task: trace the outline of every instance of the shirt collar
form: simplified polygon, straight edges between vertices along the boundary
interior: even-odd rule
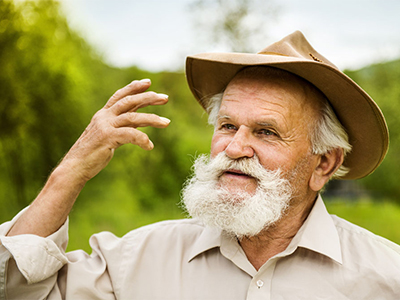
[[[212,228],[208,227],[205,227],[203,231],[197,239],[195,243],[194,243],[189,256],[189,262],[193,259],[198,255],[211,249],[222,246],[221,245],[222,231],[219,229]]]
[[[308,217],[285,251],[277,255],[277,257],[290,255],[292,253],[299,247],[306,248],[331,258],[341,264],[342,264],[342,258],[340,242],[338,233],[333,221],[326,208],[320,195],[318,197]],[[194,244],[189,257],[189,262],[198,255],[209,250],[217,247],[221,247],[222,241],[228,239],[222,234],[221,230],[207,227],[205,228]],[[239,246],[237,242],[230,241],[230,251],[237,252]]]
[[[321,196],[319,195],[309,215],[304,223],[285,251],[282,254],[295,251],[297,247],[305,248],[329,257],[342,265],[342,254],[339,236],[335,225],[325,206]]]
[[[254,276],[257,272],[247,259],[246,255],[241,247],[238,242],[237,239],[225,233],[221,230],[208,227],[205,228],[196,241],[193,245],[189,256],[188,263],[194,259],[199,255],[208,251],[215,248],[219,248],[222,255],[233,262],[238,267],[249,274]]]

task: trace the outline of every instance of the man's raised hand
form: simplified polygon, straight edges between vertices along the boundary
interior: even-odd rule
[[[150,80],[133,81],[133,82],[116,92],[102,109],[95,114],[88,127],[66,155],[57,168],[53,171],[44,187],[28,209],[22,214],[8,234],[9,236],[23,234],[33,234],[45,237],[58,230],[67,218],[80,192],[88,180],[92,178],[106,166],[111,159],[115,149],[124,144],[130,143],[137,145],[146,150],[150,150],[154,147],[147,135],[136,128],[150,126],[160,128],[168,126],[169,120],[153,114],[137,113],[137,109],[151,105],[161,105],[167,103],[168,99],[166,95],[146,91],[150,86]]]
[[[140,81],[134,81],[116,92],[108,101],[105,106],[94,115],[90,123],[84,132],[65,157],[62,163],[66,164],[73,168],[76,175],[81,177],[82,180],[86,181],[92,178],[106,166],[113,156],[114,150],[122,145],[130,143],[138,146],[146,150],[151,150],[154,146],[148,136],[136,128],[149,126],[159,128],[163,128],[169,125],[170,120],[153,114],[141,113],[137,112],[138,109],[153,105],[162,105],[168,102],[168,96],[164,94],[160,94],[153,92],[145,92],[151,85],[150,80],[145,79]]]

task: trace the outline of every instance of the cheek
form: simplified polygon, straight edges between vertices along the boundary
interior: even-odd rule
[[[224,151],[229,143],[228,138],[226,137],[222,137],[218,135],[214,134],[211,141],[211,150],[210,152],[212,159],[220,153]]]
[[[291,153],[280,147],[271,146],[267,147],[258,147],[255,151],[263,167],[269,170],[275,170],[280,169],[284,172],[287,172],[294,168],[293,158],[291,155]]]
[[[280,154],[274,151],[272,151],[268,149],[262,149],[261,151],[259,148],[257,152],[256,150],[256,153],[260,161],[261,165],[265,168],[269,170],[276,170],[279,168],[284,169],[285,167],[284,166],[285,162],[282,158]]]

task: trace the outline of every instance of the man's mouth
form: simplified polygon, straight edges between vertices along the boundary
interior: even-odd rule
[[[245,177],[252,178],[252,176],[243,172],[239,170],[233,169],[229,169],[231,170],[227,170],[222,174],[225,175],[223,174],[229,175],[240,176]]]

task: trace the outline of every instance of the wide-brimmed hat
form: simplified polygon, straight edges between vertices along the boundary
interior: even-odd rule
[[[367,93],[332,63],[313,48],[300,31],[296,31],[283,39],[267,47],[256,54],[242,53],[205,53],[186,57],[186,75],[189,86],[196,99],[205,109],[210,96],[223,92],[227,85],[242,68],[250,66],[269,66],[285,70],[295,74],[310,82],[325,94],[340,121],[347,131],[352,150],[346,157],[343,165],[351,169],[342,179],[355,179],[364,177],[373,172],[382,161],[387,152],[389,143],[388,130],[383,114],[377,105]]]

